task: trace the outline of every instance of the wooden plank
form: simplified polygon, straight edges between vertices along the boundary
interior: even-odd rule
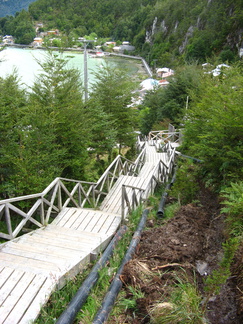
[[[122,189],[122,185],[126,183],[132,185],[132,181],[136,181],[136,177],[130,176],[124,176],[124,175],[119,177],[119,181],[117,186],[115,187],[113,191],[109,192],[109,193],[106,198],[105,197],[104,203],[100,208],[101,210],[115,214],[120,214],[120,212],[118,212],[118,205],[121,206]]]
[[[1,288],[12,274],[14,270],[14,269],[9,268],[7,267],[3,267],[0,274],[0,290]]]
[[[7,281],[3,284],[0,290],[0,307],[1,305],[2,306],[4,302],[11,293],[14,288],[21,278],[23,277],[24,273],[23,271],[16,270],[12,272],[11,276],[9,276]],[[1,310],[1,307],[0,308]]]
[[[68,239],[66,241],[62,240],[54,240],[53,237],[45,237],[36,235],[35,237],[29,237],[27,242],[26,240],[25,243],[34,244],[42,244],[44,247],[44,249],[50,247],[51,251],[53,249],[54,253],[57,250],[61,251],[62,250],[72,255],[72,253],[80,255],[81,254],[85,251],[87,251],[87,246],[89,246],[91,242],[95,242],[94,238],[83,237],[83,242],[79,241],[78,244],[79,244],[77,248],[77,246],[73,246],[72,243],[70,243]],[[98,244],[102,241],[97,239],[96,244]]]
[[[19,317],[19,324],[28,324],[32,322],[38,317],[40,311],[42,306],[47,302],[50,296],[52,291],[55,290],[55,283],[49,279],[37,276],[33,286],[26,290],[23,300],[17,305],[12,313],[12,319],[20,315],[17,314],[21,314],[21,317]],[[14,324],[10,322],[6,324]],[[25,311],[23,313],[22,307]],[[11,320],[11,318],[8,319]]]
[[[32,272],[37,273],[43,272],[48,273],[59,273],[60,271],[59,267],[54,264],[47,262],[36,260],[30,259],[20,256],[13,255],[8,253],[5,253],[1,252],[0,255],[0,259],[1,263],[9,267],[16,269],[16,268],[23,269],[28,269]]]
[[[78,251],[83,251],[89,248],[89,245],[91,250],[92,246],[97,244],[97,240],[94,236],[93,240],[92,238],[85,239],[84,237],[82,241],[76,241],[71,239],[73,238],[69,236],[65,238],[60,235],[59,238],[56,233],[52,233],[50,230],[49,232],[45,232],[44,235],[37,232],[32,235],[32,237],[36,238],[36,239],[51,245],[62,248],[63,247]],[[100,240],[98,240],[99,244]]]
[[[76,209],[75,211],[69,219],[67,219],[65,225],[59,224],[66,228],[72,228],[74,229],[78,227],[78,224],[80,224],[85,220],[89,213],[89,210],[81,209]]]
[[[63,229],[63,231],[66,235],[67,230],[70,230],[69,235],[75,236],[86,235],[90,235],[93,239],[93,234],[95,234],[99,236],[102,241],[102,236],[98,233],[107,234],[109,233],[113,235],[119,225],[120,221],[120,216],[102,211],[94,210],[89,210],[89,214],[86,216],[91,219],[90,213],[91,214],[95,214],[98,220],[96,226],[92,228],[92,233],[86,232],[90,229],[86,227],[85,230],[80,231],[82,230],[77,229],[73,230],[74,229]],[[59,231],[59,228],[55,229],[54,231]],[[117,218],[115,222],[115,224],[113,220],[115,218]],[[50,225],[48,225],[46,229],[47,230]],[[112,222],[114,223],[113,228],[112,226]],[[83,212],[81,208],[80,213]]]
[[[120,223],[120,217],[117,217],[113,215],[107,213],[103,213],[103,217],[99,217],[95,227],[93,228],[93,232],[102,233],[106,234],[107,233],[109,232],[114,233],[117,229]]]
[[[14,245],[16,246],[11,245],[13,246],[8,245],[1,251],[12,255],[21,256],[29,259],[42,261],[52,263],[50,264],[55,264],[60,266],[66,262],[67,258],[64,257],[59,255],[57,256],[53,254],[42,253],[28,249],[24,249],[24,250],[17,244]]]
[[[41,307],[48,299],[52,291],[55,287],[55,282],[43,276],[37,275],[32,279],[31,285],[27,286],[23,293],[22,298],[18,300],[18,302],[14,308],[5,320],[4,324],[8,324],[19,323],[25,324],[29,323],[35,319],[36,319],[40,311]],[[31,316],[27,315],[31,312]]]
[[[107,208],[106,207],[107,202],[109,202],[110,197],[111,197],[114,195],[112,194],[118,190],[116,189],[121,187],[122,180],[123,182],[124,177],[125,176],[121,175],[116,182],[107,195],[103,201],[99,209],[103,211]]]
[[[54,233],[60,233],[65,236],[71,236],[74,238],[72,239],[77,238],[78,240],[87,239],[87,241],[90,237],[92,239],[96,238],[98,242],[98,240],[102,241],[104,235],[97,233],[92,233],[85,231],[70,229],[71,228],[59,227],[51,224],[47,226],[45,230],[47,231],[51,231]],[[99,214],[103,212],[99,211]]]
[[[148,177],[148,176],[152,171],[154,167],[154,164],[149,162],[145,162],[145,163],[141,169],[138,175],[138,177]]]
[[[75,222],[73,223],[71,228],[80,231],[85,231],[85,229],[88,223],[91,221],[92,217],[94,217],[94,213],[92,211],[88,210],[84,211],[81,211],[81,216],[77,218]]]
[[[25,291],[29,286],[32,282],[36,275],[35,274],[27,273],[23,273],[23,275],[15,284],[8,296],[6,296],[5,300],[2,304],[0,308],[0,318],[2,322],[6,323],[10,323],[9,318],[12,320],[12,323],[17,323],[17,318],[12,316],[11,317],[11,312],[14,308],[15,306],[23,295]],[[9,285],[9,282],[6,284]]]
[[[110,215],[109,216],[105,224],[103,224],[99,231],[101,233],[115,233],[117,230],[119,226],[121,221],[121,217],[114,217]]]
[[[118,187],[117,190],[113,195],[112,199],[109,200],[109,206],[108,203],[107,203],[105,211],[108,211],[115,214],[121,214],[121,185],[119,189]],[[142,184],[145,180],[141,178],[137,177],[127,176],[123,176],[123,182],[119,184],[121,184],[142,188]],[[127,192],[130,197],[132,194],[133,189],[131,188],[127,188]]]
[[[47,246],[47,245],[40,242],[36,242],[35,240],[31,240],[31,242],[21,242],[15,243],[11,242],[11,245],[9,244],[8,246],[12,246],[13,248],[20,249],[23,251],[31,251],[36,253],[43,254],[54,255],[55,257],[59,257],[63,259],[67,259],[70,258],[70,254],[71,252],[73,257],[77,257],[81,254],[79,251],[77,252],[74,251],[69,249],[63,248],[62,249],[51,246]],[[13,244],[17,245],[16,246],[15,248]]]
[[[60,226],[64,226],[67,221],[72,215],[74,212],[75,214],[75,209],[67,208],[66,208],[62,210],[60,214],[58,214],[58,216],[53,220],[52,224],[54,224]]]
[[[95,214],[95,212],[91,213],[89,215],[90,220],[89,221],[83,229],[84,230],[88,232],[96,232],[95,229],[96,226],[100,219],[102,222],[102,220],[105,221],[107,217],[105,214],[105,216],[102,214]]]

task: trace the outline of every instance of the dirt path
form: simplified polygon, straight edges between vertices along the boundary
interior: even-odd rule
[[[186,276],[188,281],[195,282],[195,273],[199,291],[204,295],[204,278],[210,274],[216,268],[223,255],[221,245],[225,241],[223,216],[219,214],[219,204],[216,196],[207,190],[203,189],[198,198],[200,202],[197,205],[191,204],[181,207],[174,217],[158,227],[149,220],[148,224],[151,228],[144,231],[137,251],[136,257],[126,265],[122,277],[128,299],[131,292],[126,288],[130,285],[137,287],[144,293],[144,298],[138,298],[135,314],[128,311],[120,318],[115,320],[116,323],[150,323],[149,309],[163,297],[164,301],[169,294],[171,288],[175,283],[175,273],[183,271]],[[242,299],[239,298],[239,290],[242,285],[243,279],[239,277],[239,272],[242,272],[242,253],[238,252],[238,258],[234,261],[235,272],[235,276],[227,280],[227,283],[223,286],[219,295],[211,298],[207,304],[206,317],[208,323],[215,324],[238,324],[243,323],[243,307]],[[107,323],[114,323],[114,319],[112,319]],[[162,269],[167,270],[158,275]]]

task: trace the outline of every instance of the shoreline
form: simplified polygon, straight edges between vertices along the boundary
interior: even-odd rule
[[[79,54],[84,52],[84,49],[80,48],[65,48],[61,49],[58,47],[53,47],[45,48],[47,47],[29,45],[15,44],[6,44],[2,46],[4,47],[17,48],[23,49],[42,50],[48,50],[48,49],[56,51],[71,52]],[[134,60],[141,61],[141,65],[145,72],[151,78],[153,74],[150,68],[145,59],[139,56],[135,56],[117,53],[104,52],[105,56],[103,57],[105,58],[108,56],[117,57],[125,59],[129,59]],[[93,50],[87,50],[87,53],[95,53],[95,51]]]

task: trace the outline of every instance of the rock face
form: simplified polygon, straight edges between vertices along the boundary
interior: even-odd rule
[[[189,39],[190,38],[191,38],[193,34],[194,28],[193,26],[190,26],[185,36],[185,38],[182,44],[179,48],[179,52],[181,55],[184,51],[188,43]]]
[[[155,16],[150,25],[146,30],[145,42],[153,46],[158,44],[158,42],[162,42],[166,48],[166,51],[177,51],[181,55],[186,52],[187,47],[189,43],[193,43],[194,39],[198,40],[202,39],[204,43],[213,48],[217,54],[221,51],[227,49],[233,50],[236,54],[237,50],[241,57],[243,45],[241,18],[240,13],[242,9],[240,4],[231,4],[225,0],[224,6],[219,0],[212,1],[210,0],[205,0],[203,5],[194,0],[194,4],[187,0],[185,3],[184,12],[181,7],[178,9],[173,1],[170,2],[170,6],[164,6],[154,12]]]

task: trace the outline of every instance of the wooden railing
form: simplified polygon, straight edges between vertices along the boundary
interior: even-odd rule
[[[164,145],[170,142],[177,143],[179,143],[181,139],[181,135],[180,132],[171,132],[168,130],[163,130],[161,131],[151,131],[148,135],[148,140],[150,145],[154,145],[155,146],[157,151],[158,151],[162,149]]]
[[[122,219],[123,224],[125,219],[128,214],[129,214],[135,209],[143,202],[149,197],[149,195],[153,193],[157,184],[167,182],[174,166],[175,156],[175,148],[171,148],[170,142],[167,146],[168,150],[168,159],[169,157],[168,164],[161,160],[159,160],[157,166],[154,170],[154,173],[147,184],[146,188],[140,188],[128,185],[122,185],[122,192],[121,203],[122,211],[121,209]]]
[[[78,181],[70,179],[61,178],[57,178],[41,193],[34,194],[20,197],[12,198],[0,201],[0,237],[8,240],[15,238],[19,235],[31,230],[45,226],[65,207],[81,207],[97,208],[101,201],[108,193],[120,175],[137,175],[143,164],[144,156],[144,150],[139,155],[135,162],[133,162],[119,155],[110,165],[101,177],[96,183],[92,182]]]
[[[106,170],[97,182],[95,186],[95,197],[96,195],[95,203],[95,207],[97,207],[108,193],[112,187],[119,177],[121,175],[126,175],[137,176],[139,172],[143,165],[145,157],[145,150],[141,151],[134,163],[133,162],[125,158],[120,155],[119,154]]]
[[[128,214],[129,214],[134,210],[141,204],[143,199],[142,194],[146,190],[137,187],[126,185],[122,185],[122,189],[121,198],[122,196],[121,203],[121,224],[124,224],[125,219],[127,215]],[[130,200],[129,198],[130,196]]]
[[[4,232],[0,231],[0,237],[6,239],[12,239],[16,237],[20,234],[27,231],[42,227],[48,224],[50,219],[54,217],[65,207],[70,206],[75,207],[94,206],[95,202],[95,183],[74,180],[62,178],[57,178],[41,193],[35,194],[3,200],[0,201],[0,214],[1,226],[5,225]]]
[[[141,169],[145,161],[145,147],[140,153],[135,161],[133,162],[119,155],[114,160],[96,183],[92,182],[88,182],[62,178],[57,178],[41,193],[34,194],[20,197],[12,198],[0,201],[0,238],[7,239],[12,239],[27,231],[33,230],[45,226],[65,207],[80,207],[97,208],[116,182],[120,175],[125,175],[138,176]],[[167,164],[161,160],[158,163],[158,176],[152,177],[151,182],[158,181],[164,182],[167,181],[173,165],[175,157],[175,151],[168,141],[164,146],[160,146],[160,150],[166,150],[169,160]],[[134,192],[132,201],[129,206],[126,200],[126,195],[125,191],[122,199],[123,209],[123,215],[126,204],[131,211],[131,206],[137,206],[137,202],[142,199],[141,189],[133,188]],[[162,132],[150,132],[151,141],[158,141],[160,137],[167,136],[166,139],[177,136],[177,132],[172,134],[163,130]]]

